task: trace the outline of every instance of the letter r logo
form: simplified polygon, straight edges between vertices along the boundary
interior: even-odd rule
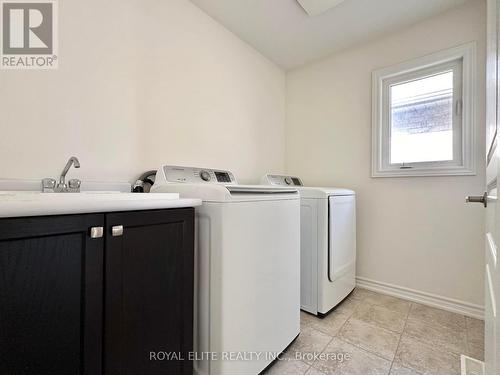
[[[5,1],[2,4],[2,30],[3,38],[2,42],[4,55],[13,54],[19,55],[26,54],[36,54],[41,55],[53,53],[53,4],[50,2],[39,2],[25,3]]]

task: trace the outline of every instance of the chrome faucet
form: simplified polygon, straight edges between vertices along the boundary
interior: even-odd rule
[[[60,176],[59,182],[56,188],[57,189],[66,190],[67,186],[65,180],[66,175],[73,164],[75,168],[80,168],[80,164],[78,159],[76,157],[72,156],[73,157],[70,157],[63,170]]]
[[[74,156],[71,156],[67,162],[59,178],[59,182],[56,186],[56,180],[51,178],[46,178],[42,180],[42,188],[43,192],[71,193],[75,193],[80,192],[81,181],[77,179],[71,179],[66,185],[66,175],[73,164],[75,168],[80,168],[80,164],[78,159]]]

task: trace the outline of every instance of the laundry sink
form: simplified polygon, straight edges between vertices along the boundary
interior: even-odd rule
[[[151,194],[128,193],[99,191],[86,191],[78,193],[46,193],[26,191],[0,191],[0,201],[28,201],[51,200],[67,200],[71,201],[88,200],[138,200],[179,199],[179,193],[170,193],[159,196]]]
[[[187,200],[179,199],[179,193],[162,193],[154,194],[126,193],[99,191],[86,191],[78,193],[46,193],[26,191],[0,191],[0,217],[38,216],[43,215],[86,213],[138,210],[161,209],[166,208],[185,207],[187,202],[192,206],[197,206],[201,204],[200,200]]]

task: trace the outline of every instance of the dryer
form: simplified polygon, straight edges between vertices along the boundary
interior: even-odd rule
[[[316,315],[322,315],[326,314],[342,301],[355,288],[356,248],[356,200],[354,191],[340,188],[305,187],[299,177],[283,175],[267,174],[262,178],[262,184],[285,187],[292,186],[298,189],[301,197],[301,309]]]
[[[193,197],[202,199],[203,205],[195,209],[196,219],[196,258],[194,347],[196,352],[195,363],[195,374],[206,375],[255,375],[261,372],[299,335],[300,327],[300,198],[296,188],[283,186],[239,185],[231,171],[202,168],[163,166],[158,171],[151,192],[178,192],[182,198]]]

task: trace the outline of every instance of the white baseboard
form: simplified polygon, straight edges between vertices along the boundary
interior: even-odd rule
[[[398,286],[361,277],[356,277],[357,285],[361,288],[411,301],[453,312],[483,320],[484,318],[484,306],[474,304],[441,296],[408,288]]]

